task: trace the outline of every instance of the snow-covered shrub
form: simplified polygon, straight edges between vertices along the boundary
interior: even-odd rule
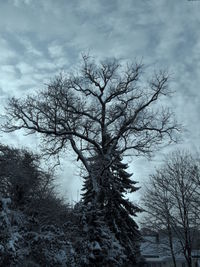
[[[26,221],[21,211],[15,211],[11,210],[9,206],[10,206],[11,202],[9,198],[0,198],[0,241],[1,239],[0,248],[0,265],[3,266],[18,266],[19,262],[29,253],[23,235],[24,231],[23,228],[26,222]]]
[[[74,252],[70,242],[66,240],[64,232],[59,228],[52,225],[48,225],[41,228],[39,232],[30,232],[26,234],[28,240],[30,240],[29,245],[30,243],[31,258],[41,266],[70,266],[74,267]]]
[[[21,210],[14,210],[10,209],[11,203],[10,199],[0,198],[0,266],[13,266],[17,267],[26,266],[32,267],[41,266],[66,266],[75,267],[74,261],[74,251],[71,244],[67,239],[62,229],[54,225],[47,225],[40,228],[39,222],[36,217],[26,215]]]
[[[81,202],[75,206],[74,212],[77,217],[77,221],[75,223],[79,230],[76,233],[77,239],[73,241],[73,246],[75,251],[76,261],[76,266],[122,266],[126,258],[124,254],[124,250],[119,243],[114,235],[105,224],[103,221],[101,212],[99,211],[97,207],[93,207],[90,203],[88,206],[84,206]]]

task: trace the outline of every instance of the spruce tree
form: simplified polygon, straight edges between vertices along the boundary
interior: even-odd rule
[[[93,203],[94,207],[99,208],[103,216],[103,220],[117,239],[122,247],[125,249],[125,253],[129,262],[136,263],[140,257],[139,246],[140,233],[139,232],[138,227],[133,217],[141,210],[129,200],[126,196],[127,193],[133,193],[139,189],[136,185],[135,181],[131,180],[132,174],[127,173],[128,164],[122,163],[122,157],[116,148],[110,155],[106,154],[109,150],[108,147],[104,150],[105,154],[104,157],[97,154],[89,159],[95,178],[89,175],[85,177],[83,200],[86,205],[89,203]],[[92,183],[94,178],[96,184]],[[108,141],[111,139],[107,136]]]
[[[138,226],[134,219],[138,212],[141,212],[141,209],[131,202],[131,200],[125,195],[128,193],[132,193],[136,192],[140,188],[136,187],[136,182],[131,179],[132,174],[127,173],[128,164],[122,163],[122,157],[115,150],[115,160],[110,168],[107,172],[107,176],[110,176],[110,183],[111,183],[108,194],[108,200],[105,206],[105,219],[113,233],[115,234],[120,243],[125,249],[127,255],[131,263],[135,263],[139,260],[140,256],[139,247],[140,233],[138,229]]]

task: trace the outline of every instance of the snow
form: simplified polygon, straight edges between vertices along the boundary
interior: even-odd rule
[[[102,250],[100,244],[96,241],[94,241],[91,245],[91,249],[97,251],[101,251]]]

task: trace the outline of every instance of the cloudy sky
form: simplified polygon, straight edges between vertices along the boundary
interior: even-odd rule
[[[182,135],[183,141],[179,146],[196,152],[200,147],[200,29],[200,1],[175,0],[74,0],[0,0],[0,88],[1,114],[8,97],[15,96],[21,97],[43,87],[43,84],[53,78],[55,74],[63,70],[66,71],[79,62],[81,53],[88,52],[100,59],[107,57],[114,57],[127,60],[141,60],[149,68],[149,73],[155,69],[167,69],[172,75],[170,86],[175,92],[169,104],[174,110],[178,121],[182,123],[185,129]],[[64,160],[60,172],[62,184],[61,190],[68,195],[69,199],[77,200],[77,191],[80,187],[80,178],[76,177],[76,170],[73,159],[68,161]],[[142,183],[153,168],[161,162],[163,155],[177,147],[172,145],[169,149],[163,149],[150,161],[138,158],[130,162],[130,168],[134,173],[134,178]],[[40,139],[34,136],[28,137],[18,133],[9,134],[1,134],[1,142],[18,146],[27,146],[37,150]]]

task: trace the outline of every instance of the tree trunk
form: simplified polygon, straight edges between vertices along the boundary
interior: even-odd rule
[[[174,266],[174,267],[178,266],[176,264],[176,260],[174,252],[173,244],[172,235],[171,229],[169,223],[168,224],[168,236],[169,240],[170,248],[171,253]]]

